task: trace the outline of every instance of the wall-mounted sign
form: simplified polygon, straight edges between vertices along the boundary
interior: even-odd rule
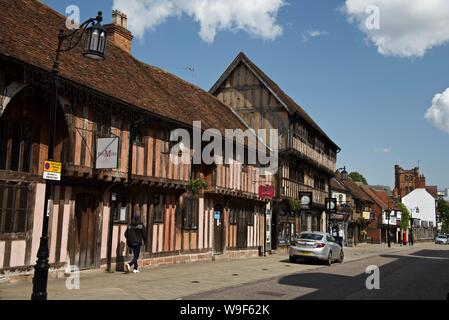
[[[62,168],[62,164],[58,162],[46,161],[44,163],[44,171],[43,178],[46,180],[60,181],[61,179]]]
[[[300,202],[301,206],[301,210],[311,210],[313,198],[313,193],[311,192],[300,192],[299,195]]]
[[[118,136],[113,138],[99,138],[97,141],[96,169],[116,169],[118,166],[118,160],[119,140]]]
[[[268,185],[266,186],[259,186],[259,197],[263,199],[273,199],[275,195],[275,190],[273,186],[268,186]]]
[[[335,198],[326,198],[325,200],[325,204],[326,210],[328,214],[336,214],[337,212],[337,199]]]
[[[221,220],[221,212],[219,211],[215,211],[214,214],[214,219],[217,220]]]

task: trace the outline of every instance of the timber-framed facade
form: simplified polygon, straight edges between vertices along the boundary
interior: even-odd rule
[[[329,183],[331,178],[335,175],[337,155],[340,149],[314,121],[309,115],[257,66],[244,54],[244,53],[240,53],[210,90],[213,95],[240,115],[246,124],[257,132],[260,130],[279,129],[279,169],[272,182],[276,187],[276,198],[273,204],[272,235],[274,250],[279,246],[288,246],[298,233],[305,231],[326,231],[327,218],[325,212],[325,199],[331,195]],[[313,192],[312,210],[306,212],[295,209],[294,203],[298,201],[300,192]],[[272,147],[271,141],[266,140],[267,145]]]
[[[54,186],[49,227],[50,263],[53,270],[60,270],[73,264],[82,270],[104,268],[109,261],[116,270],[122,270],[129,253],[124,235],[128,222],[134,213],[139,213],[148,231],[148,240],[143,249],[143,265],[154,265],[186,262],[210,259],[217,254],[234,257],[258,255],[264,244],[266,200],[258,197],[258,184],[271,184],[271,178],[260,176],[258,165],[246,165],[234,159],[227,159],[229,164],[197,165],[173,163],[170,159],[170,131],[180,128],[192,132],[193,121],[202,121],[204,128],[247,130],[245,124],[220,101],[208,93],[162,70],[139,62],[115,43],[108,43],[108,58],[102,63],[84,61],[78,49],[62,58],[60,96],[57,117],[55,160],[63,163],[63,179]],[[0,1],[2,24],[0,37],[0,275],[31,274],[36,258],[42,224],[45,183],[42,177],[48,146],[48,117],[51,87],[51,58],[59,28],[65,18],[38,1]],[[117,169],[103,170],[95,168],[97,138],[119,137]],[[189,192],[189,182],[201,178],[209,184],[206,189],[194,194]],[[18,34],[28,37],[18,39]],[[108,261],[109,250],[112,260]]]

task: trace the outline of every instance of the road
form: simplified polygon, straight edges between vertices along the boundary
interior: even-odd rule
[[[293,264],[288,261],[288,256],[280,253],[266,257],[228,260],[224,259],[180,265],[163,266],[154,268],[142,269],[140,274],[107,273],[99,271],[81,272],[80,287],[68,289],[66,277],[49,281],[48,288],[49,300],[185,300],[189,299],[202,300],[214,299],[221,300],[281,300],[304,299],[445,299],[449,290],[449,246],[438,246],[432,243],[419,243],[413,248],[394,245],[391,249],[384,245],[361,245],[355,248],[345,248],[345,264],[335,264],[329,267],[317,263],[307,264]],[[27,281],[8,283],[0,281],[0,300],[29,300],[32,288],[31,282]],[[380,290],[367,290],[365,284],[367,277],[366,268],[372,265],[378,266],[380,271]]]
[[[449,252],[448,247],[428,246],[426,248],[406,250],[395,254],[383,253],[364,259],[310,271],[306,271],[248,284],[184,297],[187,300],[244,300],[248,299],[255,300],[381,300],[447,300],[449,291]],[[380,290],[368,290],[366,286],[367,278],[372,274],[366,274],[367,266],[378,266],[380,273]]]

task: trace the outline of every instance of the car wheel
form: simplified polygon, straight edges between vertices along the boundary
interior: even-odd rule
[[[344,259],[344,253],[342,249],[341,251],[339,261],[339,263],[343,263]]]
[[[297,258],[293,256],[290,256],[289,259],[290,263],[296,263],[297,262]]]
[[[330,250],[327,261],[326,262],[327,265],[330,266],[332,265],[332,253]]]

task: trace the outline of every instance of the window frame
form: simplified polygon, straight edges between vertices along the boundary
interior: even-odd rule
[[[182,212],[183,230],[188,231],[195,231],[199,229],[199,203],[198,205],[199,198],[197,197],[192,197],[188,198],[185,198],[184,205]]]
[[[164,224],[165,222],[165,209],[166,207],[164,203],[165,202],[165,198],[164,194],[160,193],[158,193],[153,195],[153,202],[152,200],[153,208],[153,224],[155,225],[160,224]]]
[[[27,183],[20,183],[0,182],[0,238],[17,237],[25,236],[28,230],[28,219],[31,185]],[[10,227],[6,231],[6,223],[8,218],[9,220]],[[22,224],[19,225],[21,214],[23,218]],[[11,199],[8,197],[12,189],[12,194]],[[24,202],[21,201],[25,198]],[[8,213],[11,215],[8,217]],[[23,227],[20,230],[19,227]]]

